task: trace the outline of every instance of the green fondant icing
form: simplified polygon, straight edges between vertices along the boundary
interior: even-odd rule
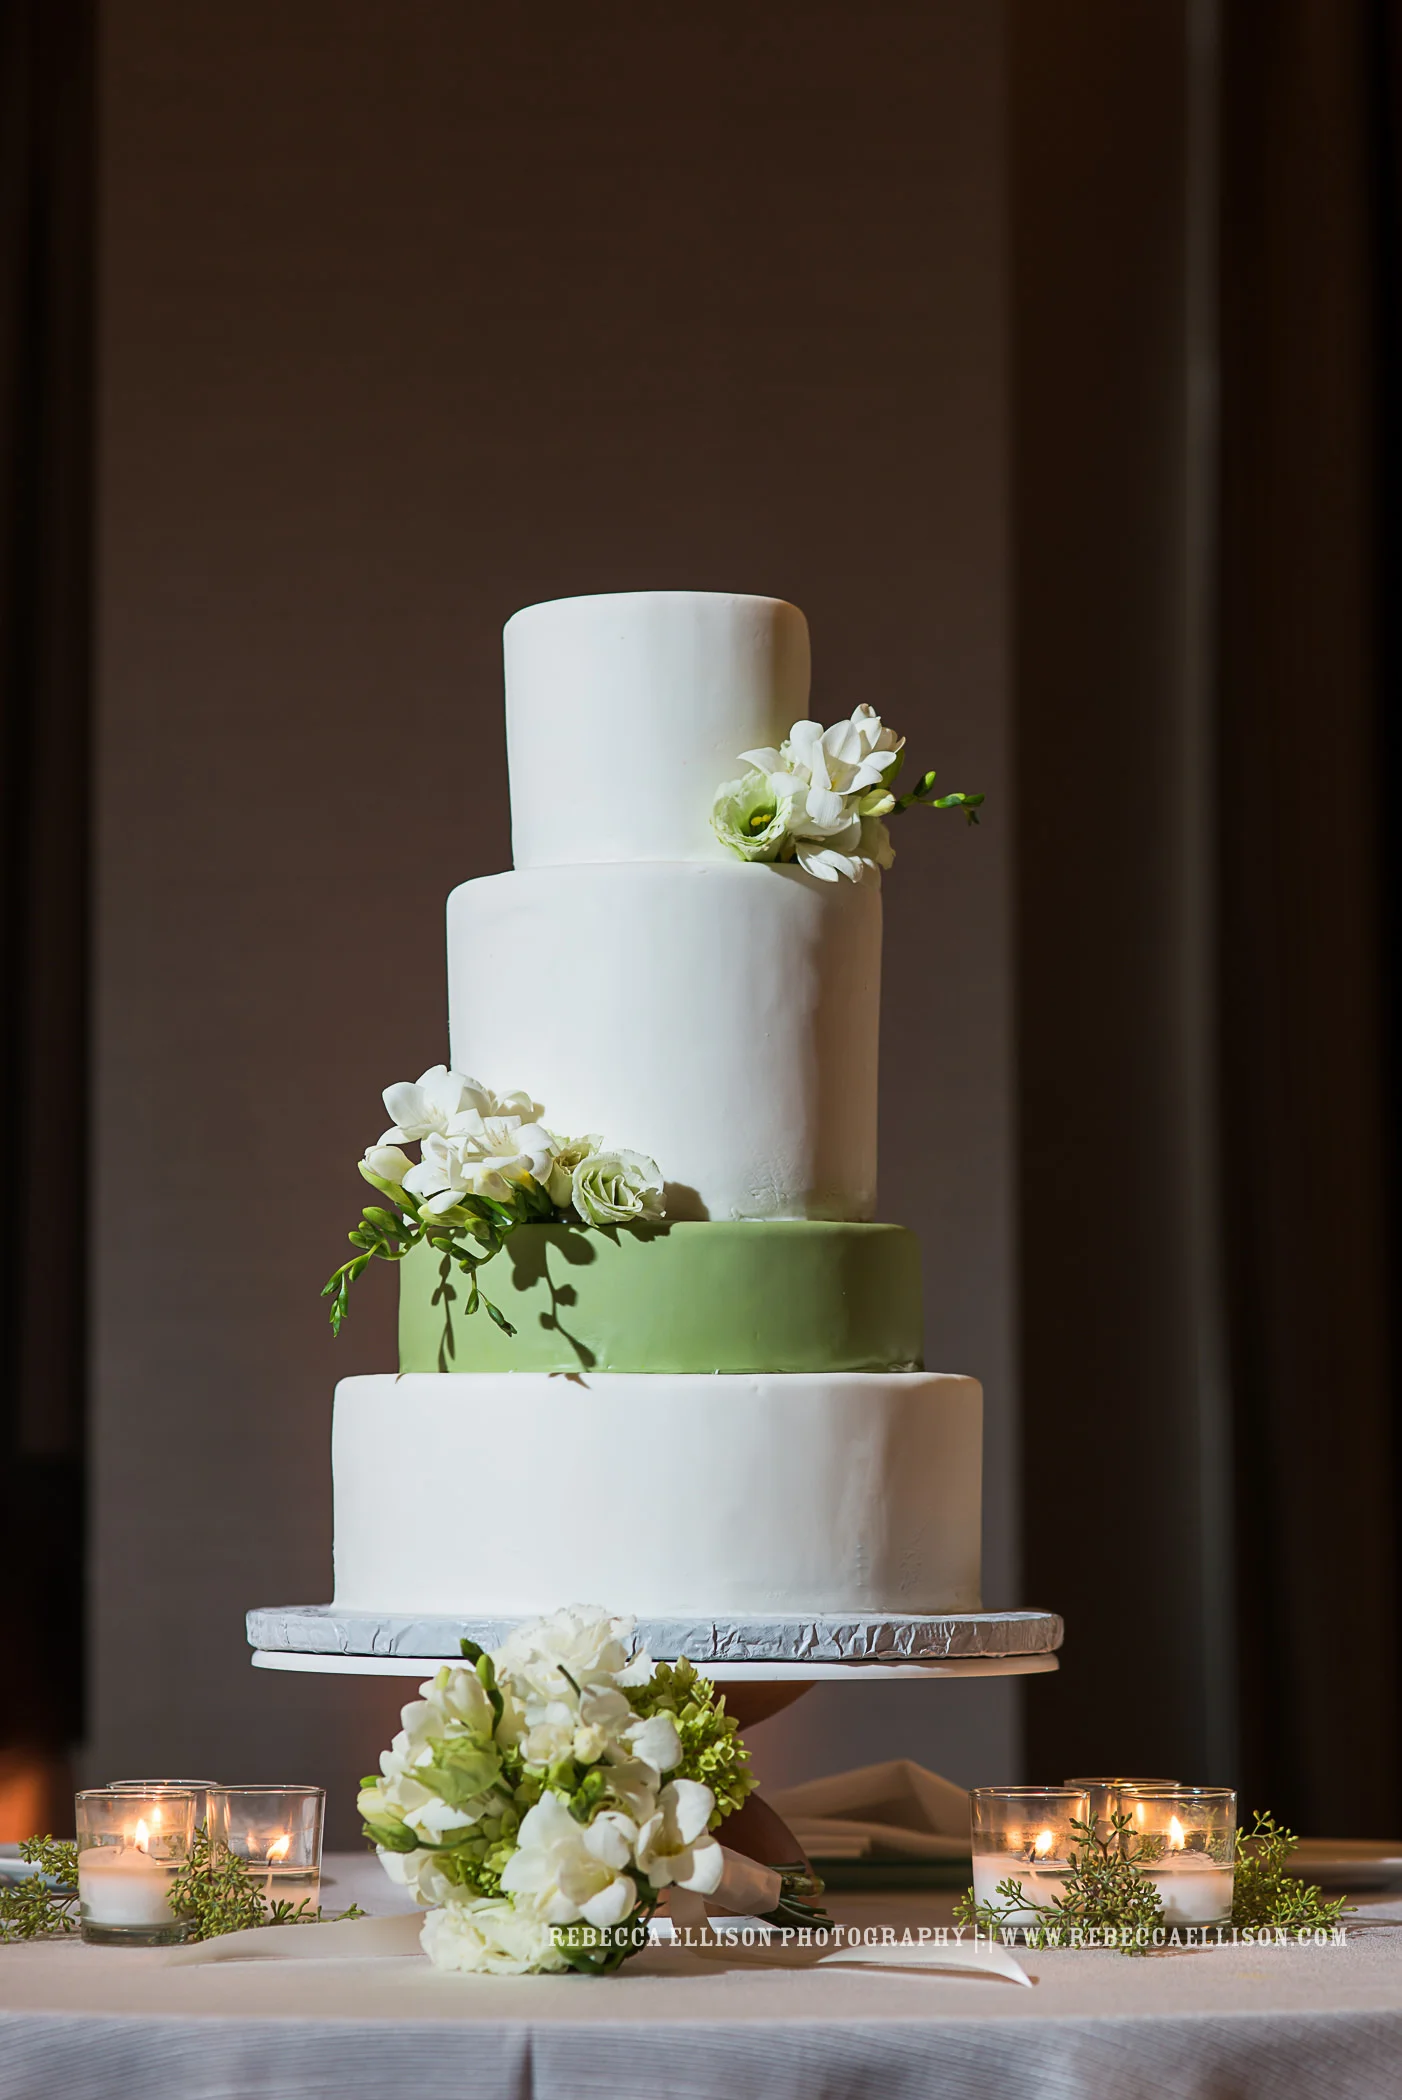
[[[482,1312],[465,1317],[466,1278],[452,1270],[446,1304],[440,1293],[440,1257],[422,1244],[400,1263],[400,1372],[607,1371],[643,1373],[875,1371],[921,1367],[923,1344],[919,1250],[915,1235],[894,1225],[792,1221],[716,1222],[599,1231],[552,1225],[520,1227],[481,1273],[482,1286],[518,1331],[508,1338]]]

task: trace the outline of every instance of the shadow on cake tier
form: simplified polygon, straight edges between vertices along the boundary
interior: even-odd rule
[[[919,1249],[915,1235],[895,1225],[787,1221],[682,1223],[670,1227],[580,1231],[564,1225],[521,1227],[481,1274],[482,1285],[518,1332],[504,1335],[483,1313],[466,1316],[467,1279],[422,1244],[400,1267],[399,1355],[401,1372],[524,1372],[751,1373],[913,1370],[922,1364],[923,1340]]]

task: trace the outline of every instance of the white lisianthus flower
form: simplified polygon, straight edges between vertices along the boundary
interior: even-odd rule
[[[655,1160],[628,1149],[597,1152],[577,1165],[572,1175],[571,1200],[573,1207],[585,1224],[597,1226],[659,1220],[665,1215],[661,1205],[662,1178]]]
[[[620,1924],[636,1905],[637,1889],[626,1870],[631,1863],[638,1829],[631,1819],[614,1811],[601,1811],[589,1825],[580,1825],[561,1796],[547,1791],[523,1818],[517,1836],[517,1848],[501,1873],[502,1890],[520,1899],[519,1907],[550,1925],[564,1925],[583,1920],[598,1928]]]
[[[772,862],[784,856],[791,839],[789,827],[793,796],[777,784],[784,776],[752,768],[745,776],[722,785],[711,810],[711,826],[721,843],[747,862]]]
[[[568,1139],[550,1132],[553,1154],[546,1179],[542,1182],[553,1204],[561,1210],[571,1205],[574,1170],[599,1151],[604,1140],[597,1134],[591,1134],[579,1139]]]
[[[708,1823],[716,1801],[711,1789],[700,1782],[682,1779],[669,1782],[658,1797],[656,1811],[637,1833],[635,1862],[656,1889],[671,1884],[701,1893],[714,1892],[724,1871],[721,1845],[708,1834]]]
[[[449,1901],[425,1918],[420,1942],[434,1967],[448,1972],[508,1975],[564,1970],[569,1966],[557,1947],[550,1926],[499,1897]]]
[[[414,1168],[414,1163],[398,1145],[382,1144],[367,1147],[362,1164],[369,1173],[397,1188],[402,1187],[406,1176]]]

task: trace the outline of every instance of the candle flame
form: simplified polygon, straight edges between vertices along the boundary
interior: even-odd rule
[[[265,1857],[270,1864],[284,1861],[290,1851],[291,1841],[290,1833],[285,1832],[268,1844]]]
[[[150,1838],[150,1832],[146,1819],[139,1819],[136,1824],[133,1842],[136,1849],[149,1852]]]
[[[1044,1829],[1037,1835],[1034,1845],[1034,1852],[1037,1857],[1043,1857],[1052,1850],[1055,1841],[1054,1832],[1050,1829]]]
[[[1185,1834],[1183,1826],[1177,1816],[1171,1816],[1169,1826],[1169,1845],[1171,1849],[1182,1849],[1185,1844]]]

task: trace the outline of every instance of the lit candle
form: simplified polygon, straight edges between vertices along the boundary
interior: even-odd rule
[[[976,1902],[993,1906],[1002,1925],[1021,1931],[1043,1922],[1040,1912],[1061,1901],[1082,1837],[1076,1826],[1087,1821],[1090,1807],[1085,1792],[1077,1788],[1020,1786],[975,1788],[970,1795],[973,1885]],[[998,1894],[1000,1882],[1013,1882],[1024,1901]]]
[[[152,1786],[144,1797],[122,1787],[83,1789],[75,1798],[76,1852],[82,1938],[103,1944],[128,1946],[174,1944],[186,1937],[187,1920],[170,1909],[169,1897],[177,1872],[190,1859],[196,1799],[193,1789]]]
[[[175,1922],[168,1900],[174,1870],[168,1861],[150,1856],[151,1830],[146,1819],[141,1818],[124,1844],[93,1846],[79,1852],[77,1863],[82,1918],[98,1926],[171,1928]]]
[[[1031,1836],[1026,1846],[1017,1852],[975,1853],[973,1860],[973,1882],[976,1901],[995,1905],[1008,1927],[1023,1928],[1038,1922],[1038,1914],[1032,1905],[1048,1906],[1059,1900],[1071,1868],[1067,1860],[1053,1856],[1057,1836],[1052,1828],[1045,1828]],[[1000,1882],[1017,1882],[1028,1898],[1026,1906],[1005,1908],[1010,1899],[998,1893]]]
[[[1235,1793],[1230,1789],[1177,1787],[1172,1788],[1125,1788],[1120,1799],[1132,1814],[1132,1834],[1140,1840],[1138,1864],[1154,1885],[1161,1900],[1166,1928],[1226,1926],[1230,1921],[1234,1894]]]
[[[1174,1814],[1169,1821],[1167,1848],[1161,1859],[1144,1867],[1160,1894],[1166,1926],[1212,1925],[1229,1921],[1234,1893],[1234,1867],[1212,1858],[1205,1850],[1188,1849],[1183,1822]]]
[[[244,1786],[221,1785],[210,1794],[210,1829],[213,1842],[247,1864],[266,1902],[286,1901],[294,1910],[303,1902],[313,1911],[320,1903],[321,1841],[324,1795],[320,1788],[304,1785],[261,1784]]]

